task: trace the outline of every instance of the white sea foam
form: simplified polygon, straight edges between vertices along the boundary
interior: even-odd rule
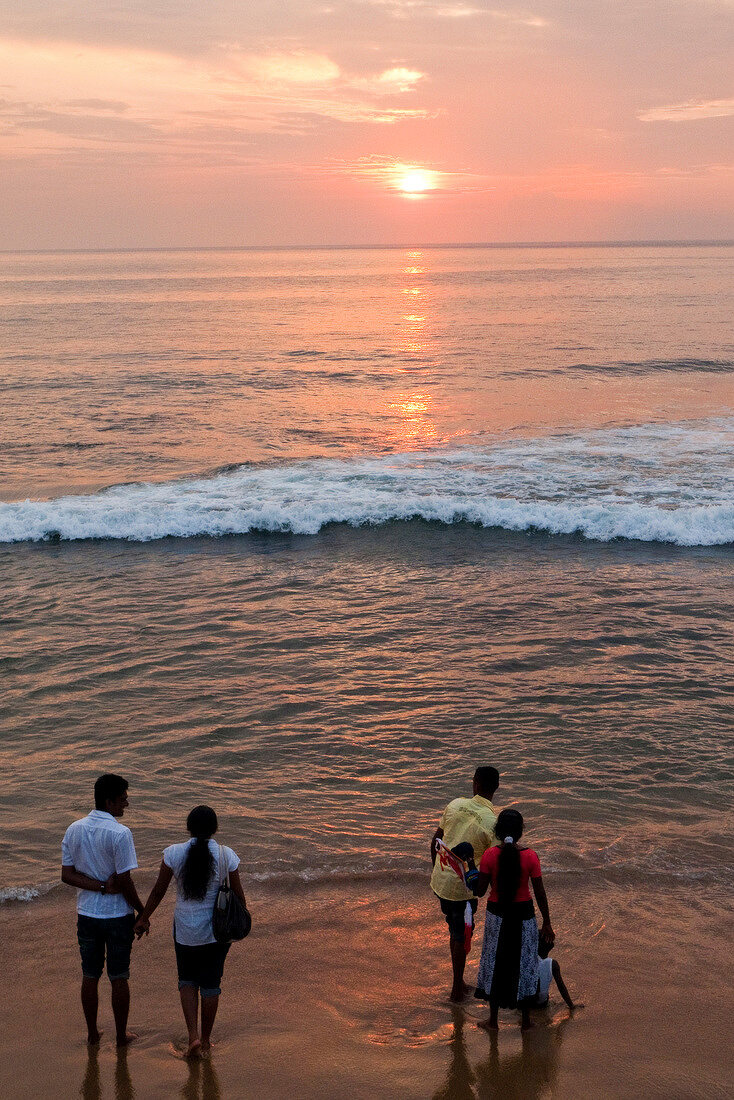
[[[117,486],[96,494],[0,504],[0,541],[103,539],[153,540],[165,537],[218,536],[261,531],[315,534],[327,524],[376,525],[415,518],[447,524],[465,522],[513,531],[541,530],[553,534],[579,534],[599,542],[619,538],[693,546],[734,544],[734,421],[719,420],[705,423],[649,425],[496,443],[459,449],[338,460],[319,459],[278,466],[245,466],[201,479]]]
[[[48,893],[53,889],[56,883],[40,883],[42,884],[32,885],[0,887],[0,905],[15,902],[31,902]]]

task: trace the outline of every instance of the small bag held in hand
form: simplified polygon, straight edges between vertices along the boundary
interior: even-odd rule
[[[215,900],[212,919],[214,936],[217,942],[227,944],[244,939],[249,934],[252,924],[251,916],[246,906],[231,888],[228,869],[223,875],[223,849],[219,844],[219,887]]]

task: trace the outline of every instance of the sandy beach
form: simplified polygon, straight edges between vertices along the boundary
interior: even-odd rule
[[[167,902],[149,939],[133,949],[131,1025],[140,1039],[122,1054],[114,1048],[105,978],[101,986],[101,1021],[106,1030],[98,1050],[86,1047],[80,1009],[72,892],[59,888],[32,905],[5,905],[0,912],[6,972],[20,994],[13,1008],[6,993],[0,1042],[0,1092],[21,1100],[45,1096],[151,1100],[158,1097],[215,1098],[409,1097],[451,1100],[498,1097],[727,1097],[730,1093],[728,1054],[723,1038],[730,1033],[730,958],[727,946],[730,918],[716,895],[682,896],[674,883],[656,882],[644,906],[622,892],[587,889],[581,897],[552,886],[559,959],[570,988],[587,1006],[571,1016],[556,991],[547,1011],[536,1013],[536,1028],[522,1036],[514,1013],[503,1013],[499,1035],[491,1036],[474,1026],[487,1010],[471,999],[459,1008],[449,1004],[446,938],[430,894],[413,884],[396,885],[390,896],[344,896],[319,889],[281,895],[249,892],[256,923],[252,937],[230,951],[212,1057],[188,1064],[181,1057],[184,1035],[176,989]],[[476,936],[467,974],[470,981],[479,959]]]

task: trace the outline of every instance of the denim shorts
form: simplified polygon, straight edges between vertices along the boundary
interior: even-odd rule
[[[224,963],[230,944],[212,943],[194,946],[184,945],[174,941],[178,973],[179,989],[188,986],[199,989],[202,997],[218,996],[221,992],[221,985]]]
[[[466,902],[450,900],[439,897],[440,906],[449,928],[451,938],[463,941],[465,933],[464,928]],[[478,898],[473,898],[469,900],[472,911],[472,916],[477,912]],[[472,928],[475,922],[472,918]]]
[[[81,957],[83,976],[97,979],[101,977],[106,959],[108,979],[112,980],[129,978],[131,951],[134,935],[135,918],[133,914],[115,918],[96,918],[78,914],[77,935]]]

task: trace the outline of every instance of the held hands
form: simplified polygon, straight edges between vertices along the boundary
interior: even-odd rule
[[[150,920],[139,916],[134,926],[134,932],[137,939],[140,940],[143,935],[149,935],[150,929]]]

